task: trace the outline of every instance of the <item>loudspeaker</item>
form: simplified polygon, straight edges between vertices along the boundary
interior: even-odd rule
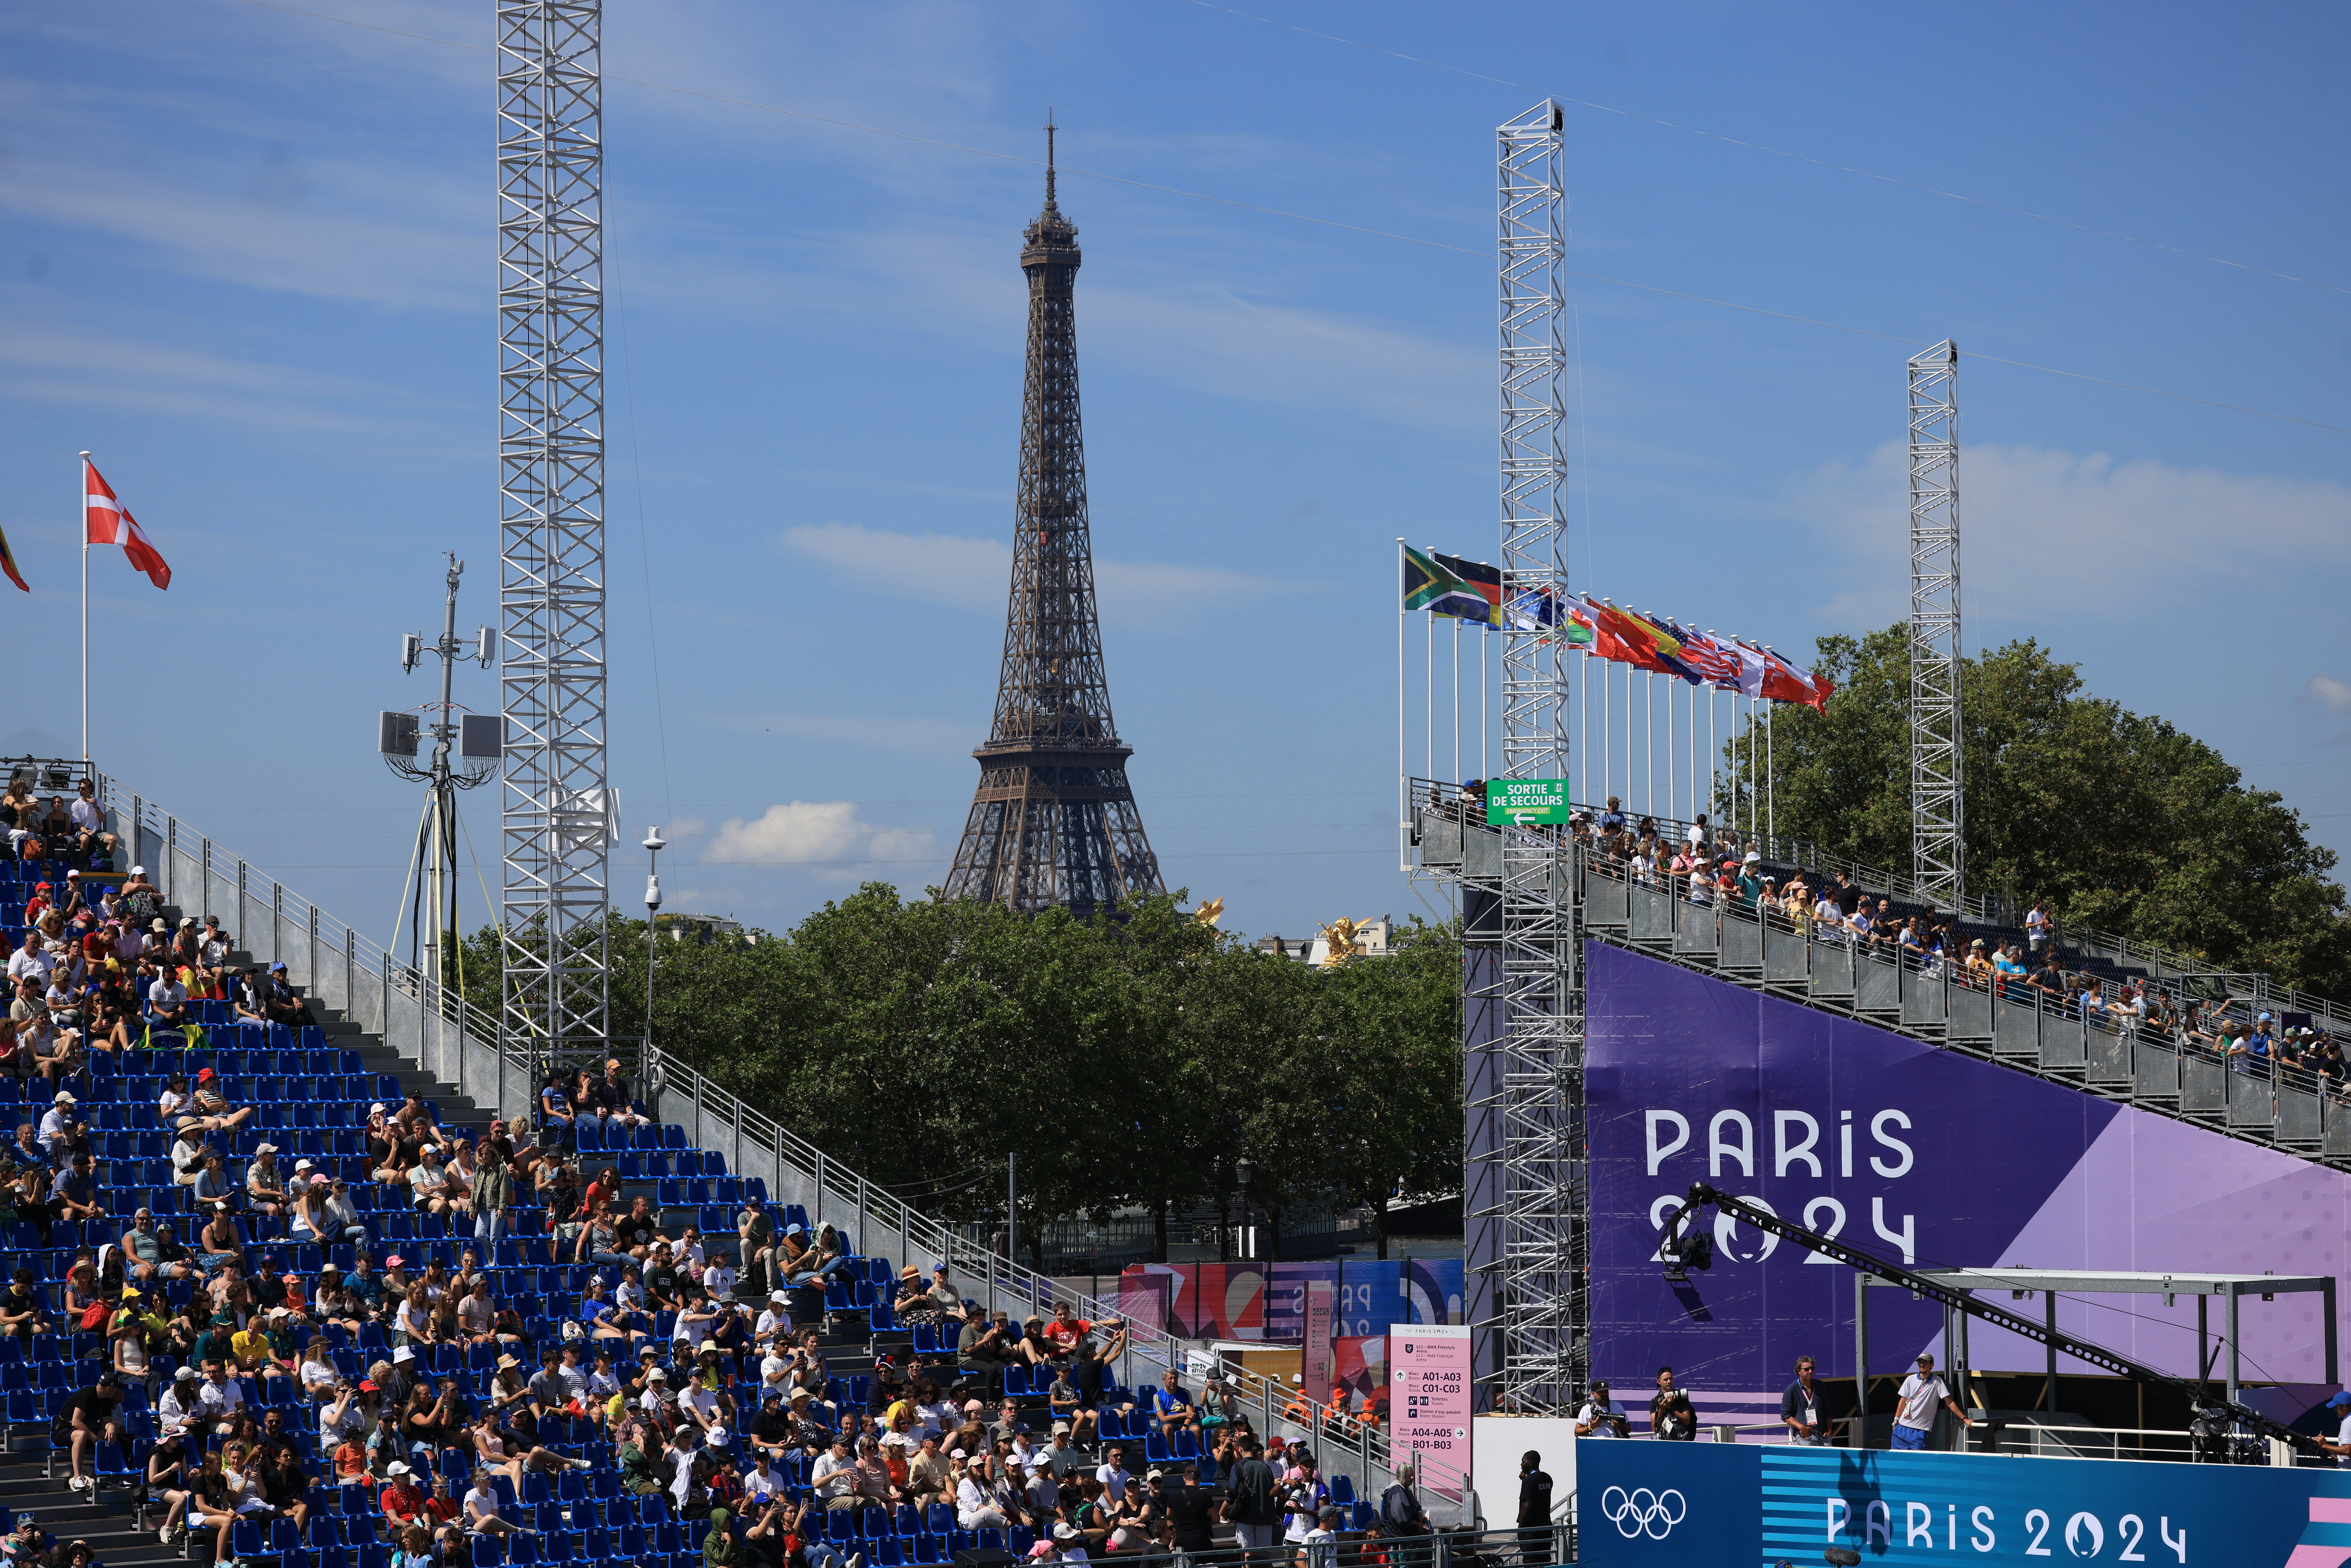
[[[956,1552],[954,1560],[958,1568],[1010,1568],[1015,1560],[1008,1550],[998,1548],[981,1548],[974,1547]]]

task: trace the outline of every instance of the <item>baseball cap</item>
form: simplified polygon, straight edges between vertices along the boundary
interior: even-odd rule
[[[271,967],[271,973],[282,973],[287,972],[287,967],[283,961],[274,962]]]
[[[54,1097],[53,1103],[58,1104],[74,1104],[78,1103],[71,1093],[60,1091]]]
[[[150,928],[154,931],[162,932],[168,931],[169,928],[165,920],[161,917],[157,917],[152,921]]]
[[[1071,1422],[1064,1420],[1060,1420],[1053,1423],[1052,1431],[1057,1434],[1071,1432],[1072,1428]]]
[[[387,1267],[401,1267],[404,1263],[402,1255],[395,1253],[389,1256],[384,1262]]]
[[[216,1071],[208,1066],[200,1070],[196,1076],[199,1082],[210,1081],[216,1077]]]
[[[2351,1391],[2343,1391],[2335,1395],[2326,1402],[2329,1408],[2351,1407]]]
[[[386,1475],[391,1476],[403,1476],[413,1473],[410,1467],[403,1462],[394,1461],[386,1468]]]
[[[657,1365],[647,1370],[646,1375],[649,1381],[666,1382],[668,1375],[664,1369]]]
[[[174,1374],[175,1381],[195,1380],[199,1375],[196,1368],[183,1364]],[[24,1517],[20,1512],[19,1517]]]
[[[147,869],[142,865],[134,865],[131,870],[131,874],[137,876],[143,876]]]
[[[278,1152],[277,1145],[266,1142],[256,1146],[254,1152],[256,1156],[263,1154],[274,1154]]]
[[[1034,1542],[1029,1552],[1028,1556],[1032,1559],[1049,1556],[1054,1553],[1057,1549],[1050,1539]]]
[[[781,1290],[771,1291],[770,1301],[778,1303],[789,1304],[789,1293]]]

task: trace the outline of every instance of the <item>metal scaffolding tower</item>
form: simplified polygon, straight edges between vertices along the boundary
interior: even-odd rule
[[[1955,342],[1947,340],[1908,360],[1909,463],[1911,788],[1914,875],[1917,895],[1945,909],[1955,909],[1965,886],[1960,696],[1960,597]]]
[[[1583,1015],[1578,917],[1563,830],[1533,826],[1505,831],[1499,913],[1485,964],[1472,964],[1464,1022],[1483,1013],[1486,1026],[1465,1028],[1468,1230],[1473,1364],[1483,1408],[1526,1410],[1571,1406],[1584,1359],[1580,1172]],[[1564,653],[1550,630],[1565,580],[1562,110],[1548,100],[1498,130],[1502,749],[1500,777],[1568,779]]]
[[[944,892],[949,897],[1000,902],[1026,911],[1062,904],[1081,914],[1113,905],[1129,894],[1165,892],[1124,769],[1132,749],[1117,737],[1107,690],[1092,563],[1074,329],[1074,277],[1081,260],[1074,226],[1057,206],[1050,125],[1044,208],[1025,231],[1020,260],[1029,290],[1023,414],[1013,559],[998,695],[988,741],[974,751],[983,771]]]
[[[601,231],[600,0],[500,0],[497,8],[501,605],[506,767],[502,820],[504,967],[501,1030],[508,1040],[545,1063],[569,1065],[609,1051],[608,846],[616,827],[606,774]]]

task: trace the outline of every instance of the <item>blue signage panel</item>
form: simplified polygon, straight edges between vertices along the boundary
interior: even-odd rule
[[[2351,1471],[1822,1448],[1580,1439],[1576,1447],[1580,1562],[1597,1566],[1676,1563],[1734,1564],[1817,1563],[1829,1545],[1855,1549],[1865,1563],[2140,1563],[2239,1568],[2335,1568],[2351,1559]]]
[[[1583,1438],[1575,1442],[1578,1565],[1741,1565],[1757,1563],[1761,1548],[1760,1447]]]

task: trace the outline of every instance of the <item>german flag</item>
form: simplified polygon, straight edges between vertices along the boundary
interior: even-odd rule
[[[7,576],[22,591],[29,592],[29,586],[23,578],[10,550],[4,532],[0,532],[0,570],[5,570]]]

